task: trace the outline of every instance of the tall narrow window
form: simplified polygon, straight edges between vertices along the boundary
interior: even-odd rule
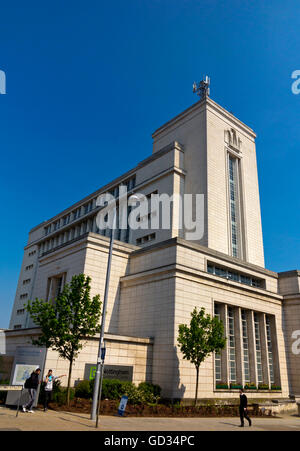
[[[239,232],[239,227],[238,190],[238,166],[237,159],[229,155],[229,194],[230,216],[231,246],[231,250],[232,256],[236,257],[240,257]]]
[[[219,353],[215,353],[215,380],[216,382],[220,382],[221,380],[221,354]],[[221,319],[220,314],[220,309],[218,304],[215,304],[214,307],[214,314],[219,320]]]
[[[235,338],[234,317],[234,311],[232,307],[228,307],[227,319],[228,321],[228,351],[229,373],[229,381],[232,382],[236,382],[236,368],[235,347]]]
[[[260,325],[258,316],[256,312],[254,312],[254,319],[255,337],[256,351],[257,367],[257,371],[258,383],[263,383],[263,379],[262,360],[261,344],[260,335]]]
[[[269,315],[266,315],[266,333],[267,339],[268,355],[268,359],[270,378],[270,382],[273,383],[274,383],[274,373],[273,354],[272,347],[271,330],[270,319]]]
[[[243,354],[244,378],[245,382],[250,382],[250,378],[249,357],[249,347],[248,334],[247,321],[246,312],[243,308],[241,312],[242,326],[242,334]]]
[[[64,286],[64,282],[66,277],[66,273],[56,276],[54,276],[48,279],[47,294],[46,300],[47,299],[49,303],[50,302],[54,302],[57,297],[62,291]]]

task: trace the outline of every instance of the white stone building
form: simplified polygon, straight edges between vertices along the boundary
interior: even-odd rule
[[[277,273],[265,269],[256,156],[255,132],[211,99],[206,96],[153,133],[153,154],[128,172],[49,220],[31,229],[26,246],[9,328],[6,332],[7,355],[14,355],[17,346],[30,345],[30,338],[39,332],[24,310],[24,303],[33,298],[53,299],[74,274],[84,273],[92,277],[92,296],[99,293],[103,299],[110,232],[97,229],[96,217],[99,210],[95,202],[100,193],[111,192],[117,197],[121,185],[127,185],[128,193],[139,192],[150,198],[151,194],[204,194],[204,235],[198,240],[187,239],[189,231],[179,227],[180,205],[174,201],[169,229],[116,230],[105,333],[106,347],[106,365],[133,366],[133,381],[137,383],[146,380],[159,384],[163,390],[162,395],[169,398],[193,398],[195,390],[195,368],[183,358],[177,346],[178,324],[190,322],[190,314],[194,307],[205,307],[206,311],[223,319],[227,341],[226,349],[220,354],[209,357],[200,368],[199,398],[236,397],[236,390],[230,388],[230,384],[245,385],[252,383],[258,388],[251,391],[251,397],[274,397],[274,387],[280,387],[275,397],[300,396],[300,355],[293,351],[293,332],[300,329],[300,271]],[[89,339],[74,366],[73,375],[74,382],[84,378],[85,365],[96,363],[98,344],[97,339]],[[51,368],[58,372],[65,371],[67,363],[58,358],[55,352],[48,350],[44,370]],[[263,383],[270,389],[259,390]],[[219,388],[226,383],[229,389]]]

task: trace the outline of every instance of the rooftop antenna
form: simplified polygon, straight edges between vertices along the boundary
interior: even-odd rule
[[[197,84],[195,81],[193,84],[193,93],[197,93],[197,94],[200,98],[200,100],[204,100],[202,99],[209,97],[210,93],[210,79],[206,74],[205,78]]]

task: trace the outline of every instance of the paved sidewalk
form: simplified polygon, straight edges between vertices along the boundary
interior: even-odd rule
[[[0,431],[92,431],[197,431],[249,431],[253,430],[260,431],[300,431],[300,417],[295,415],[283,416],[279,418],[253,418],[253,425],[250,429],[245,421],[245,428],[239,428],[239,418],[226,417],[222,418],[153,418],[127,417],[123,418],[111,416],[100,416],[98,429],[95,428],[95,423],[90,420],[87,414],[63,412],[59,412],[48,410],[46,413],[37,409],[33,414],[20,412],[17,418],[15,410],[0,406]]]

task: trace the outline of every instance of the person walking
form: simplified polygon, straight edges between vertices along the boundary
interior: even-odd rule
[[[248,415],[247,406],[248,400],[247,402],[247,397],[244,393],[244,389],[240,389],[240,404],[239,408],[240,418],[241,422],[240,427],[244,427],[244,418],[246,418],[249,424],[250,427],[252,424],[251,420]]]
[[[45,412],[48,410],[48,406],[49,400],[50,402],[52,398],[53,386],[54,381],[61,378],[66,376],[67,375],[55,376],[54,377],[53,372],[50,368],[44,380],[45,384],[44,391],[45,398],[44,396],[44,410]]]
[[[25,383],[25,388],[29,389],[28,390],[29,398],[30,398],[28,403],[23,405],[22,408],[24,413],[25,412],[34,413],[33,409],[32,408],[36,398],[38,387],[40,382],[39,377],[41,370],[42,369],[38,368],[36,370],[32,372],[30,378],[27,379]]]

